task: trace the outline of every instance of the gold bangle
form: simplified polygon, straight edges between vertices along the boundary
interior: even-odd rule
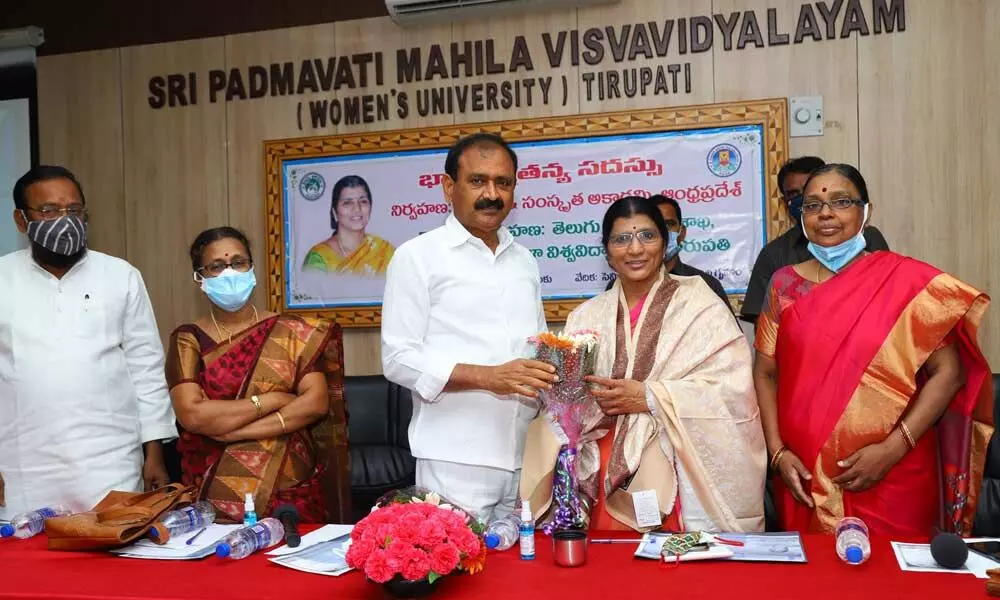
[[[787,446],[782,446],[779,450],[775,452],[770,462],[770,468],[772,471],[776,470],[780,459],[787,450]]]
[[[284,419],[279,410],[274,413],[277,417],[280,423],[281,428],[283,433],[287,433],[286,424]]]
[[[253,395],[250,399],[255,408],[256,412],[256,418],[259,419],[262,417],[262,410],[263,412],[262,404],[260,400],[257,395]]]
[[[910,450],[916,449],[915,448],[916,443],[908,427],[905,422],[900,421],[899,428],[904,438],[904,441]]]

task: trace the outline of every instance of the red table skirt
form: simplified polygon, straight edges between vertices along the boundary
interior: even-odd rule
[[[550,540],[540,533],[536,539],[537,557],[534,561],[520,561],[516,548],[489,556],[485,570],[478,574],[445,577],[433,597],[441,599],[506,597],[512,599],[637,598],[702,598],[852,600],[859,598],[939,598],[947,600],[986,598],[985,582],[970,575],[901,572],[887,540],[874,540],[871,560],[857,568],[843,564],[836,556],[832,537],[808,536],[803,540],[809,563],[796,565],[751,563],[689,562],[670,569],[657,562],[633,558],[634,544],[590,544],[587,564],[576,569],[559,568],[552,563]],[[355,571],[336,578],[299,572],[270,563],[261,553],[240,561],[207,558],[199,561],[158,561],[115,557],[105,553],[48,552],[44,535],[30,540],[0,540],[0,598],[51,599],[217,599],[270,598],[294,600],[375,599],[386,598],[381,586],[367,582]]]

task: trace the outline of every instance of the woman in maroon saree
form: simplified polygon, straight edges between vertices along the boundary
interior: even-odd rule
[[[992,432],[992,390],[990,370],[977,344],[976,333],[989,299],[979,291],[926,264],[889,252],[864,253],[862,230],[870,210],[864,179],[852,166],[829,165],[814,172],[806,184],[802,223],[815,259],[776,271],[756,332],[757,358],[754,375],[777,492],[776,502],[783,529],[831,533],[842,516],[860,516],[877,535],[924,538],[938,528],[965,534],[970,533],[988,440]]]
[[[183,428],[178,442],[184,483],[199,488],[199,497],[213,503],[220,521],[241,521],[245,493],[253,494],[258,517],[268,516],[278,504],[293,504],[305,523],[342,522],[347,516],[348,489],[346,423],[342,391],[342,345],[339,328],[328,321],[260,312],[248,300],[254,284],[249,246],[241,232],[225,227],[205,231],[195,241],[190,252],[196,275],[213,304],[209,316],[179,327],[172,333],[167,362],[167,376],[175,411]]]

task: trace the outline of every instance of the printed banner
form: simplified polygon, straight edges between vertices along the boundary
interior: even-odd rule
[[[601,242],[601,222],[609,205],[623,196],[663,194],[678,201],[688,233],[680,254],[682,261],[714,274],[730,294],[744,294],[754,260],[765,241],[765,186],[762,127],[753,125],[605,137],[593,137],[515,144],[519,165],[514,207],[505,223],[512,235],[538,259],[544,299],[586,298],[602,291],[612,277]],[[427,151],[389,152],[283,161],[286,297],[289,309],[312,309],[381,304],[386,267],[394,251],[405,241],[441,225],[449,211],[441,187],[446,149]]]

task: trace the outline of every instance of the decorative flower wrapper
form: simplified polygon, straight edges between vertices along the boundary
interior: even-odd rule
[[[423,487],[414,485],[390,491],[380,497],[372,508],[372,512],[378,509],[395,504],[424,503],[430,504],[462,514],[470,528],[477,535],[485,535],[486,525],[476,516],[463,509],[458,505],[438,493]]]
[[[536,359],[553,365],[560,380],[548,390],[541,391],[539,395],[553,424],[565,438],[565,443],[560,450],[555,470],[553,484],[553,510],[551,520],[542,527],[547,534],[563,529],[582,529],[586,527],[587,510],[581,499],[575,465],[578,450],[586,425],[600,418],[600,409],[590,394],[584,377],[593,374],[596,366],[598,336],[596,332],[585,330],[559,334],[544,332],[529,341],[536,346]]]

